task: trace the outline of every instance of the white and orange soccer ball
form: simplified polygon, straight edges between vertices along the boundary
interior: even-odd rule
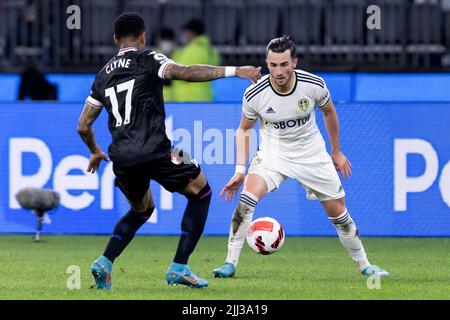
[[[252,222],[248,230],[247,237],[247,242],[252,250],[263,255],[267,255],[277,251],[283,246],[285,239],[285,234],[283,229],[279,222],[272,218],[268,217],[264,217],[256,219]]]

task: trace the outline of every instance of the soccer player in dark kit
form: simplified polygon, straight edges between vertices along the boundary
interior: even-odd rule
[[[154,209],[154,204],[149,187],[150,180],[154,180],[171,192],[177,192],[185,196],[188,201],[181,224],[181,235],[174,259],[167,272],[166,279],[169,284],[181,284],[197,288],[207,287],[208,282],[195,275],[188,266],[188,260],[202,234],[206,220],[211,197],[211,190],[205,177],[198,165],[184,153],[172,150],[171,142],[166,135],[164,106],[162,89],[164,80],[207,81],[230,76],[245,78],[255,82],[261,77],[260,68],[250,67],[220,67],[204,65],[179,65],[161,54],[151,50],[145,50],[146,39],[143,19],[137,13],[124,13],[116,18],[114,24],[114,39],[119,51],[97,74],[78,123],[78,132],[91,153],[87,171],[93,173],[97,171],[102,160],[112,160],[117,185],[127,198],[131,208],[117,223],[104,252],[90,267],[98,289],[112,289],[111,271],[113,263],[130,242],[139,228],[150,218]],[[95,140],[92,126],[104,106],[108,114],[108,126],[113,140],[108,149],[109,157],[101,150]]]

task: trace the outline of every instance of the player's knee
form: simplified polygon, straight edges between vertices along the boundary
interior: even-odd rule
[[[152,207],[146,211],[138,212],[132,209],[129,210],[128,213],[123,216],[116,225],[114,229],[112,237],[120,239],[124,237],[128,237],[133,236],[138,229],[150,218],[154,210],[154,207]]]
[[[146,221],[150,218],[154,211],[155,207],[153,206],[149,207],[149,208],[142,211],[137,211],[131,208],[129,211],[123,218],[126,219],[133,221]]]
[[[134,212],[144,212],[153,211],[154,207],[154,205],[153,200],[151,196],[146,195],[141,201],[135,202],[130,202],[131,208]]]
[[[265,179],[262,175],[249,173],[247,176],[243,192],[246,192],[251,194],[257,198],[258,200],[261,199],[268,193],[269,189],[269,187]],[[273,186],[275,188],[278,186],[274,185],[270,187],[271,190]]]
[[[347,209],[345,203],[345,199],[343,198],[339,198],[341,199],[337,199],[322,201],[322,204],[327,213],[327,215],[331,217],[335,217],[343,215],[345,213]]]
[[[347,210],[345,202],[345,197],[341,197],[343,198],[337,198],[339,199],[332,200],[335,210],[336,211],[339,213],[343,213],[346,209]]]
[[[153,213],[155,208],[153,204],[149,204],[146,210],[138,212],[135,211],[135,212],[139,218],[147,220],[150,218]]]
[[[188,193],[184,194],[188,200],[189,201],[194,201],[210,202],[212,194],[212,190],[209,185],[207,181],[206,184],[198,193],[194,194]]]

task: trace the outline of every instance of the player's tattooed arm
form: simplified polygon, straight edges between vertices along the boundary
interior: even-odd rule
[[[225,67],[198,64],[192,65],[182,65],[174,63],[170,63],[166,68],[164,72],[164,78],[168,80],[183,80],[193,82],[200,82],[213,80],[225,77],[226,76]],[[246,66],[244,67],[236,67],[235,76],[248,79],[254,82],[261,78],[261,67],[256,68],[251,66]]]
[[[95,140],[94,133],[92,126],[94,122],[97,118],[101,112],[102,108],[100,107],[94,106],[87,102],[86,102],[82,112],[79,119],[77,129],[78,133],[84,142],[88,147],[91,153],[97,153],[101,151],[98,145]]]
[[[182,80],[195,82],[199,82],[212,80],[224,77],[225,75],[225,68],[205,65],[199,65],[201,64],[187,66],[178,64],[169,64],[166,69],[164,73],[164,78],[168,80]]]
[[[97,118],[101,112],[102,108],[92,105],[88,102],[86,102],[83,110],[79,119],[77,130],[80,136],[89,149],[91,154],[87,170],[87,172],[94,173],[98,170],[101,160],[109,161],[108,157],[100,148],[95,140],[94,133],[92,126],[94,122]]]

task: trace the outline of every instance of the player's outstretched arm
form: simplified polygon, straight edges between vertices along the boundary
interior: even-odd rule
[[[98,169],[101,160],[105,160],[109,161],[109,159],[105,153],[101,149],[98,145],[95,139],[94,135],[94,131],[92,127],[93,124],[101,112],[102,108],[92,105],[88,102],[86,102],[78,122],[77,130],[84,143],[87,145],[91,153],[89,164],[87,170],[87,172],[95,173]]]
[[[341,152],[339,142],[339,123],[337,113],[334,105],[331,99],[329,99],[328,103],[321,109],[323,113],[325,123],[331,145],[331,156],[334,164],[337,171],[340,171],[343,178],[347,178],[351,176],[351,169],[352,165],[343,153]]]
[[[236,196],[239,189],[245,179],[246,164],[248,160],[250,146],[251,130],[256,122],[256,120],[251,120],[242,115],[240,126],[237,131],[236,138],[236,168],[235,173],[233,176],[221,191],[220,196],[225,195],[225,200],[232,200]]]
[[[258,81],[261,77],[261,67],[246,66],[242,67],[228,67],[204,65],[200,64],[190,65],[183,65],[175,63],[170,63],[166,68],[164,72],[164,79],[171,80],[183,80],[193,82],[199,82],[208,81],[230,76],[234,76],[248,79],[254,83]]]

